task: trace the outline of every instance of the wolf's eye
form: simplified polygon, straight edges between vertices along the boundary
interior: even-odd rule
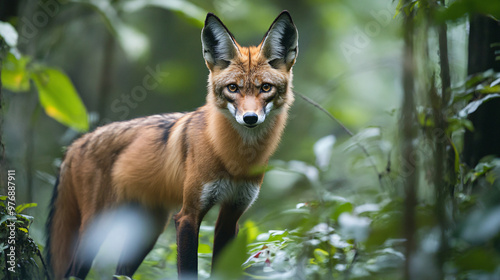
[[[227,86],[227,88],[230,92],[234,93],[238,92],[238,86],[234,84],[231,84]]]
[[[261,87],[261,91],[264,92],[268,92],[272,89],[272,85],[271,85],[267,83],[263,84]]]

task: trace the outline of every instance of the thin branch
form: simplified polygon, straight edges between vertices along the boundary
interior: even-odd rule
[[[354,133],[352,132],[339,120],[328,111],[319,104],[310,98],[294,90],[294,94],[298,95],[300,97],[305,101],[318,109],[323,112],[333,120],[339,124],[342,128],[350,137],[354,137]],[[378,177],[378,179],[381,189],[384,190],[384,187],[382,183],[382,177],[383,175],[378,169],[375,162],[374,162],[373,158],[367,150],[361,143],[357,142],[356,141],[356,145],[361,149],[368,159]]]
[[[340,125],[346,133],[353,137],[354,135],[345,125],[328,111],[316,102],[308,97],[296,91],[294,91],[294,93],[315,107],[322,111],[329,116],[329,117]]]
[[[36,246],[36,253],[40,260],[43,266],[44,272],[44,274],[47,280],[50,280],[51,278],[49,274],[49,268],[47,266],[38,246]]]

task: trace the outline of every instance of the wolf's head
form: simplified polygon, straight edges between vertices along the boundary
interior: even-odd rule
[[[208,102],[213,104],[229,118],[238,131],[245,133],[253,132],[261,127],[266,127],[266,123],[272,122],[272,116],[289,107],[293,101],[292,85],[292,69],[298,53],[298,33],[290,15],[287,11],[283,11],[275,20],[258,46],[244,47],[240,46],[218,17],[210,13],[207,16],[202,33],[203,55],[210,72],[208,84]]]

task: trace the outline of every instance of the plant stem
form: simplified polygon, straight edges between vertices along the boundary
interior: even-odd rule
[[[354,133],[349,130],[344,124],[329,112],[319,104],[313,100],[306,96],[298,92],[294,91],[294,94],[298,95],[300,97],[308,103],[317,108],[321,111],[323,112],[333,120],[339,124],[342,128],[350,137],[354,137]],[[382,182],[382,178],[383,174],[379,171],[372,157],[367,150],[361,143],[357,142],[356,143],[356,144],[363,152],[366,156],[370,162],[371,165],[378,177],[378,179],[381,189],[384,190],[384,188]]]

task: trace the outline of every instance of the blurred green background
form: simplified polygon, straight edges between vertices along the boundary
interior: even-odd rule
[[[258,45],[276,16],[285,9],[290,12],[299,32],[299,54],[294,69],[294,90],[318,103],[354,133],[353,137],[326,114],[297,95],[281,144],[272,159],[258,200],[240,221],[245,241],[232,247],[232,252],[244,260],[253,253],[267,250],[278,278],[287,278],[329,279],[333,277],[376,279],[401,279],[404,261],[402,240],[403,172],[400,167],[398,119],[401,113],[403,49],[403,16],[397,13],[398,2],[387,0],[354,1],[350,0],[277,1],[215,0],[151,0],[53,1],[19,1],[17,15],[9,19],[19,34],[17,49],[35,63],[60,70],[68,76],[86,108],[91,129],[106,123],[159,113],[194,110],[205,102],[208,71],[202,58],[200,35],[206,13],[212,12],[219,16],[241,45]],[[41,106],[35,86],[21,93],[3,89],[4,109],[3,138],[6,149],[6,168],[17,170],[17,204],[35,202],[39,205],[26,211],[35,218],[29,233],[38,244],[44,245],[44,225],[55,178],[64,150],[80,133],[48,116]],[[415,279],[433,274],[437,268],[428,259],[437,251],[429,248],[437,238],[432,206],[435,202],[434,190],[429,182],[433,171],[425,169],[433,152],[424,149],[425,138],[419,153],[419,164],[425,168],[419,172],[418,239],[415,268],[424,267]],[[175,276],[175,236],[172,223],[135,277],[139,279],[159,279]],[[448,48],[451,72],[451,89],[463,87],[467,63],[467,19],[463,17],[448,22]],[[453,257],[446,273],[466,272],[485,269],[492,278],[470,278],[475,279],[493,279],[500,274],[498,247],[495,252],[474,251],[462,243],[457,243],[454,253],[467,252],[463,257]],[[415,37],[429,43],[425,55],[416,57],[421,72],[416,73],[415,81],[421,89],[429,86],[429,77],[416,76],[438,68],[437,32],[417,28]],[[217,212],[212,210],[203,224],[200,245],[200,276],[208,277],[214,224]],[[248,274],[257,275],[265,261],[261,257],[245,262]],[[142,80],[153,72],[159,73],[156,87],[145,90]],[[449,132],[460,152],[464,128]],[[417,112],[422,113],[427,102],[425,96],[417,95]],[[109,268],[100,267],[98,263],[91,279],[100,279]],[[473,259],[488,260],[486,268],[477,263],[461,266]],[[467,192],[459,201],[471,206],[473,199]],[[144,88],[144,96],[133,95],[137,86]]]
[[[353,131],[368,127],[389,127],[395,123],[394,112],[400,102],[401,88],[400,84],[401,50],[399,19],[394,18],[396,3],[388,1],[264,1],[222,0],[218,1],[173,1],[188,13],[193,9],[197,13],[188,15],[157,5],[141,5],[139,1],[95,1],[93,6],[85,1],[71,1],[60,5],[44,26],[35,16],[44,9],[35,1],[21,1],[20,8],[21,16],[17,18],[20,38],[18,49],[35,61],[63,71],[69,76],[89,113],[92,128],[108,122],[160,113],[192,110],[204,104],[208,72],[201,54],[200,33],[206,12],[213,12],[219,16],[242,45],[258,45],[276,16],[284,9],[289,10],[298,29],[300,54],[294,69],[294,89],[319,103]],[[31,164],[34,172],[32,199],[40,203],[42,210],[52,186],[36,174],[41,172],[53,175],[57,172],[58,159],[63,155],[63,147],[68,145],[77,137],[77,133],[47,116],[42,110],[36,109],[39,103],[34,88],[26,95],[5,91],[6,109],[4,136],[9,166],[18,170],[19,181],[28,177],[26,164]],[[334,134],[340,144],[349,136],[322,112],[297,97],[281,144],[273,159],[299,160],[314,164],[313,144],[322,137]],[[132,94],[134,88],[143,84],[143,80],[152,70],[161,72],[158,85],[143,97],[136,98]],[[19,200],[28,202],[27,191],[20,189]],[[118,18],[110,31],[105,13],[111,18]],[[148,3],[169,3],[169,1],[144,1]],[[21,182],[20,188],[27,187],[27,182]],[[25,25],[25,20],[35,21]]]

